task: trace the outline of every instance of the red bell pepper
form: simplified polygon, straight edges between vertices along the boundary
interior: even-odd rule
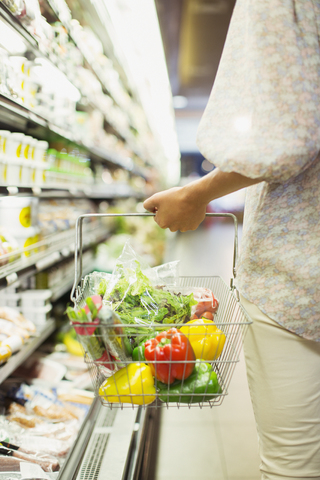
[[[154,377],[163,383],[172,384],[176,379],[180,380],[188,378],[191,374],[194,368],[195,362],[195,355],[188,339],[185,335],[175,328],[159,333],[155,338],[148,340],[145,344],[145,358],[151,369]]]

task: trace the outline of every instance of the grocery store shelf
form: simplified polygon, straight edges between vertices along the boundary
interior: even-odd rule
[[[122,156],[117,153],[83,142],[80,138],[60,127],[53,124],[48,120],[23,106],[22,104],[3,94],[0,94],[0,126],[13,129],[15,131],[19,130],[30,135],[34,135],[37,130],[42,138],[48,138],[48,133],[56,135],[85,149],[89,152],[90,158],[97,161],[108,164],[112,167],[120,167],[135,175],[141,176],[145,179],[145,174],[139,169],[135,167],[132,160]]]
[[[78,186],[71,187],[59,185],[27,186],[23,185],[18,186],[0,185],[0,195],[33,195],[42,199],[55,198],[70,198],[68,199],[85,198],[95,200],[105,200],[130,197],[140,199],[145,198],[145,192],[135,190],[128,185],[123,183],[116,183],[114,184],[100,184],[91,186],[77,187]]]
[[[56,328],[55,324],[55,320],[51,319],[46,322],[44,326],[38,328],[37,334],[26,342],[20,351],[13,355],[7,362],[7,363],[0,367],[0,384],[7,378],[29,357],[49,336]]]
[[[30,256],[26,257],[24,253],[22,257],[8,263],[0,268],[0,288],[4,288],[9,285],[13,285],[18,281],[58,263],[73,255],[75,248],[75,229],[61,232],[48,236],[43,240],[30,246],[23,250],[25,252],[31,251]],[[105,227],[88,225],[85,230],[84,239],[85,249],[98,244],[106,240],[109,234]],[[11,257],[8,255],[2,255],[2,261],[7,257]],[[17,250],[12,255],[17,256]]]
[[[48,60],[60,70],[58,63],[51,58],[51,56],[41,51],[41,47],[38,43],[36,39],[10,11],[1,1],[0,3],[0,17],[9,25],[14,28],[17,33],[21,35],[25,43],[27,51],[32,52],[35,57],[40,57],[45,58]],[[68,32],[71,39],[78,47],[86,63],[101,84],[104,90],[108,90],[107,82],[104,75],[96,61],[91,57],[90,52],[82,41],[80,47],[72,34],[72,29],[68,23],[60,20]],[[105,118],[105,120],[117,130],[117,129],[105,111],[101,110],[100,105],[88,98],[89,103],[96,109],[101,111]],[[116,132],[126,141],[132,143],[133,138],[129,128],[128,131]],[[58,11],[57,13],[54,2],[48,2],[53,10],[59,19]],[[52,126],[52,131],[56,131],[58,127]],[[117,103],[116,99],[111,95],[116,104]],[[68,71],[65,71],[65,73],[68,78]],[[72,78],[68,79],[73,83]],[[132,150],[136,151],[135,146]]]
[[[140,169],[135,166],[133,161],[131,158],[122,156],[115,152],[97,147],[88,147],[92,156],[97,158],[96,159],[104,160],[108,162],[112,162],[113,164],[131,172],[131,173],[135,175],[140,176],[146,179],[145,173]]]
[[[64,282],[59,283],[59,285],[55,287],[49,289],[52,291],[52,295],[50,299],[51,302],[53,302],[60,298],[65,294],[68,292],[71,292],[74,280],[74,265],[73,267],[70,271],[70,273],[68,272],[63,281]],[[94,255],[92,253],[92,257],[88,263],[88,265],[84,265],[83,268],[83,276],[84,276],[92,272],[93,268],[92,267],[94,259]]]
[[[38,50],[38,43],[37,41],[20,22],[10,11],[1,1],[0,4],[0,18],[6,21],[6,23],[16,30],[21,36],[24,40],[27,46],[32,50]]]

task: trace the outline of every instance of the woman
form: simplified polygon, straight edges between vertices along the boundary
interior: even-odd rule
[[[218,71],[208,104],[199,127],[197,139],[200,152],[218,168],[204,177],[183,187],[157,193],[144,202],[145,209],[156,213],[155,220],[161,227],[176,231],[195,230],[204,218],[207,204],[212,200],[247,186],[244,222],[240,257],[237,267],[237,284],[242,303],[253,320],[246,336],[244,345],[248,380],[259,439],[262,480],[320,479],[320,192],[320,0],[237,0]]]

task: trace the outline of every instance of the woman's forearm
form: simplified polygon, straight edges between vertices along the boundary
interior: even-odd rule
[[[203,177],[183,187],[189,198],[193,197],[200,199],[206,205],[211,201],[244,188],[261,182],[261,179],[253,179],[234,172],[228,173],[221,171],[218,167],[211,172]]]
[[[177,187],[154,194],[144,202],[144,208],[149,211],[156,213],[155,220],[161,228],[168,228],[172,231],[179,231],[195,230],[204,219],[208,203],[213,200],[233,192],[260,182],[260,179],[252,179],[233,172],[229,173],[222,172],[218,168],[205,176],[183,187]]]

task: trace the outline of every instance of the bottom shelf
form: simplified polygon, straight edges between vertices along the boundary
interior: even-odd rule
[[[101,404],[98,398],[96,398],[77,438],[76,442],[60,472],[57,480],[87,480],[91,479],[102,480],[109,478],[113,480],[151,480],[151,473],[155,460],[161,409],[157,410],[141,409],[126,410],[112,409]]]
[[[13,355],[7,362],[7,363],[0,367],[0,384],[13,373],[16,368],[22,364],[55,330],[56,326],[55,320],[52,319],[48,321],[47,320],[46,324],[40,327],[37,327],[38,329],[36,336],[30,338],[25,344],[20,351]]]

